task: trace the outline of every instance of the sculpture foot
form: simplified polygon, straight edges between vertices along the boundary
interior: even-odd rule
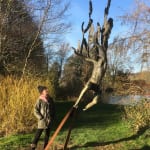
[[[77,109],[78,107],[79,106],[75,104],[74,106],[73,104],[73,108]]]
[[[88,109],[85,108],[81,110],[85,111]]]

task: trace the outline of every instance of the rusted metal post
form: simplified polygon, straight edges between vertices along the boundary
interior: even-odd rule
[[[72,118],[69,128],[68,132],[64,146],[64,150],[67,150],[67,146],[70,139],[71,132],[73,128],[73,126],[77,113],[77,108],[74,108],[73,112],[72,113]]]
[[[45,149],[45,150],[49,150],[49,149],[56,137],[63,126],[67,120],[70,116],[74,109],[74,107],[72,107],[65,116],[57,128],[50,140]]]

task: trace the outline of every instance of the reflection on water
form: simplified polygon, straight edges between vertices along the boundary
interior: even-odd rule
[[[107,96],[107,103],[105,100],[106,103],[113,104],[125,105],[134,104],[138,102],[143,99],[145,99],[150,100],[150,95],[145,96],[137,95],[127,95],[125,96]]]

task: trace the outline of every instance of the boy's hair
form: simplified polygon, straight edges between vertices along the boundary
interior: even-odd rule
[[[47,89],[47,87],[45,86],[40,85],[37,87],[40,94],[44,91],[43,90]]]

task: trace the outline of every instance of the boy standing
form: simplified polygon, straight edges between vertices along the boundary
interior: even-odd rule
[[[38,120],[38,128],[37,130],[34,138],[31,145],[32,150],[35,150],[37,146],[37,144],[41,135],[43,131],[44,130],[45,130],[44,145],[44,149],[48,143],[50,132],[51,126],[55,116],[55,108],[53,100],[48,93],[48,91],[47,87],[43,86],[38,86],[38,90],[40,94],[40,95],[35,105],[34,109],[34,113],[36,117]]]

